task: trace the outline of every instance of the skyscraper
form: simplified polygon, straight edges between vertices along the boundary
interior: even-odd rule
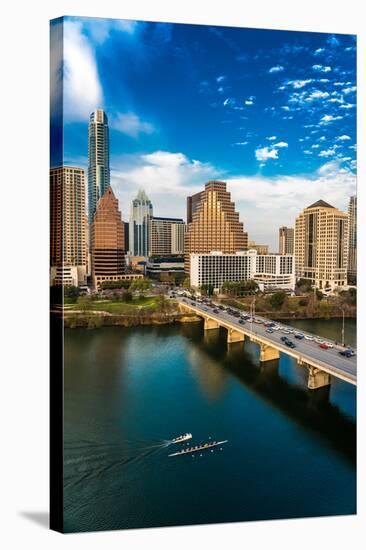
[[[185,238],[185,271],[189,274],[190,253],[210,253],[213,251],[220,251],[223,253],[235,253],[247,249],[248,245],[248,236],[244,229],[243,224],[239,220],[239,213],[235,211],[235,205],[231,200],[231,196],[226,187],[226,183],[221,181],[209,181],[202,192],[193,196],[191,201],[186,202],[191,205],[191,212],[187,212],[188,220],[190,215],[192,221],[187,224],[187,230]]]
[[[92,255],[92,273],[93,285],[96,289],[99,284],[105,281],[114,281],[122,279],[125,272],[124,228],[118,205],[118,201],[115,196],[111,187],[109,186],[104,194],[99,200],[94,217],[91,229]]]
[[[348,269],[348,283],[352,284],[356,284],[357,280],[357,197],[351,195],[348,208],[349,222],[349,246]]]
[[[176,250],[179,245],[179,241],[176,228],[179,227],[184,229],[185,225],[183,219],[178,218],[152,217],[150,223],[150,236],[149,255],[152,256],[156,255],[161,256],[175,254],[183,254],[183,249],[182,245],[180,252],[173,252],[173,243]],[[172,232],[174,227],[174,233]],[[173,235],[174,242],[172,239]]]
[[[294,228],[283,226],[279,228],[279,254],[294,254]]]
[[[104,111],[100,109],[96,109],[90,116],[88,139],[88,209],[89,227],[91,227],[98,200],[103,196],[110,184],[109,146],[109,137],[108,118]]]
[[[138,192],[137,196],[132,202],[130,211],[129,226],[129,240],[130,242],[129,251],[132,256],[140,256],[147,257],[149,254],[149,245],[150,221],[153,215],[153,208],[151,203],[144,190],[140,189]]]
[[[295,228],[295,245],[296,277],[310,280],[319,289],[329,288],[334,289],[347,284],[348,251],[349,238],[348,221],[348,215],[332,206],[324,201],[320,200],[305,209],[296,219]]]
[[[50,169],[50,238],[51,284],[71,284],[78,286],[86,283],[87,245],[87,225],[85,201],[85,174],[83,169],[78,167],[63,166]]]

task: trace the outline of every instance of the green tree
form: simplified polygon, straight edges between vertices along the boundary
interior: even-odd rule
[[[271,295],[269,299],[269,302],[272,308],[281,309],[285,301],[286,297],[286,293],[282,291],[280,291]]]
[[[202,294],[205,296],[212,296],[213,294],[213,289],[214,291],[213,285],[209,284],[203,284],[205,285],[201,285],[200,289]]]
[[[131,292],[128,290],[126,290],[122,293],[121,298],[122,301],[127,303],[132,301],[133,300],[133,296]]]
[[[64,287],[64,296],[71,299],[75,299],[76,300],[80,295],[80,291],[79,287],[73,286],[74,285],[69,285]]]
[[[183,287],[187,289],[190,288],[190,279],[189,277],[185,277],[185,279],[183,281]]]
[[[146,291],[150,289],[151,287],[151,282],[148,280],[144,278],[145,279],[137,279],[133,281],[132,282],[129,288],[131,292],[139,292],[140,296],[140,297],[144,297]]]

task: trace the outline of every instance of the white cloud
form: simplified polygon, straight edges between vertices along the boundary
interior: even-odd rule
[[[284,71],[284,67],[279,65],[275,66],[274,66],[270,68],[268,72],[271,73],[278,73]]]
[[[330,66],[325,66],[317,64],[316,64],[312,66],[312,69],[315,71],[322,72],[327,73],[325,72],[330,72],[332,70]]]
[[[166,151],[156,151],[150,154],[134,155],[129,155],[113,158],[111,163],[114,168],[111,173],[111,182],[118,198],[124,219],[128,219],[130,205],[139,188],[143,187],[152,201],[156,215],[178,216],[185,217],[186,197],[202,189],[205,181],[222,176],[221,172],[210,164],[191,159],[182,153],[174,153]]]
[[[89,42],[86,37],[82,32],[82,27],[81,23],[70,21],[64,22],[64,113],[66,122],[72,121],[85,120],[95,108],[101,107],[103,103],[103,95],[98,73],[94,52]]]
[[[322,150],[319,154],[318,156],[321,157],[325,157],[334,156],[335,154],[335,150],[333,149],[330,149],[326,150]]]
[[[318,48],[318,49],[314,51],[314,55],[318,55],[324,52],[326,50],[323,48]]]
[[[256,159],[260,161],[266,161],[269,159],[277,159],[278,157],[278,150],[274,148],[264,147],[256,150],[255,153]]]
[[[226,80],[226,76],[222,75],[221,75],[217,77],[216,80],[219,84],[220,83]]]
[[[288,81],[288,84],[293,86],[294,89],[300,89],[302,88],[313,81],[313,79],[306,79],[302,80],[294,80]]]
[[[345,88],[341,91],[346,94],[347,94],[355,92],[357,88],[355,87],[357,86],[352,86],[350,87]]]
[[[343,118],[342,116],[324,115],[321,119],[320,124],[324,125],[325,124],[329,124],[327,123],[331,122],[342,119]]]
[[[128,219],[130,204],[138,189],[143,186],[152,201],[155,215],[185,217],[186,197],[203,189],[204,183],[210,179],[219,178],[227,182],[227,186],[250,238],[269,244],[272,250],[277,250],[278,227],[283,224],[293,226],[296,217],[303,208],[322,198],[344,211],[348,203],[349,196],[356,191],[356,179],[353,173],[342,167],[339,160],[334,160],[323,165],[318,171],[307,176],[299,175],[288,176],[282,175],[272,178],[259,175],[228,177],[212,165],[189,159],[185,154],[157,151],[151,154],[116,157],[112,158],[112,185],[119,200],[124,219]]]
[[[338,136],[336,139],[339,141],[344,141],[351,140],[351,137],[347,135],[340,135],[342,136]]]
[[[248,144],[250,142],[246,141],[242,141],[244,142],[237,142],[233,144],[239,146],[244,146]]]
[[[288,143],[281,141],[279,143],[273,144],[268,147],[263,147],[256,149],[255,153],[256,159],[264,163],[269,159],[278,159],[279,157],[278,158],[279,149],[288,147]]]
[[[251,99],[245,100],[245,105],[253,105],[254,103],[255,102]]]
[[[355,193],[356,187],[356,178],[353,173],[340,165],[340,161],[335,160],[325,164],[316,172],[308,176],[296,175],[291,176],[281,175],[274,178],[268,178],[260,176],[246,177],[239,177],[225,179],[228,183],[228,189],[231,193],[237,209],[240,213],[240,218],[249,234],[249,238],[269,244],[271,249],[277,251],[277,244],[278,227],[282,225],[293,226],[297,215],[306,207],[320,199],[323,199],[345,212],[350,195]],[[265,218],[266,223],[262,223]]]
[[[136,138],[141,134],[150,134],[155,131],[154,127],[151,123],[143,121],[136,114],[132,112],[126,113],[118,113],[114,116],[110,118],[110,126],[115,129],[131,137]]]
[[[267,140],[272,141],[276,140],[277,138],[277,136],[270,136],[266,138]]]
[[[315,99],[324,99],[329,97],[329,93],[328,92],[324,92],[320,90],[314,90],[308,97],[306,100],[309,101],[311,101]]]

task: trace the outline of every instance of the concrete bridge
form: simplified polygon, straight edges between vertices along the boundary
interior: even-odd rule
[[[242,342],[247,338],[260,346],[260,363],[279,359],[280,353],[284,353],[296,359],[298,364],[308,369],[308,389],[315,389],[329,385],[333,376],[352,384],[357,385],[356,356],[348,358],[339,354],[341,346],[335,346],[326,350],[320,348],[318,343],[306,339],[296,340],[296,348],[290,348],[281,341],[282,331],[276,331],[272,333],[267,332],[263,324],[252,323],[247,321],[241,325],[238,318],[228,314],[226,310],[220,310],[217,314],[204,304],[197,303],[189,298],[177,298],[181,308],[194,313],[204,319],[204,330],[211,330],[223,327],[227,330],[227,343]],[[294,329],[288,325],[289,330]],[[287,326],[280,322],[281,326]],[[301,331],[304,335],[308,333]]]

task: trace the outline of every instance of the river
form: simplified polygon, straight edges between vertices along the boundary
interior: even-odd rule
[[[306,385],[306,369],[296,365],[293,359],[282,355],[280,359],[259,367],[257,346],[249,343],[227,345],[225,330],[204,332],[201,323],[129,328],[109,327],[92,330],[82,329],[65,329],[65,451],[64,456],[65,528],[66,532],[315,516],[353,514],[356,510],[356,469],[355,465],[356,415],[356,387],[334,379],[330,388],[308,391]],[[193,443],[215,439],[228,439],[228,443],[217,449],[193,456],[169,458],[174,446],[167,446],[164,441],[188,431],[193,433]],[[294,321],[294,325],[317,332],[325,337],[340,339],[341,320],[319,321]],[[346,319],[346,342],[355,346],[355,321]]]

